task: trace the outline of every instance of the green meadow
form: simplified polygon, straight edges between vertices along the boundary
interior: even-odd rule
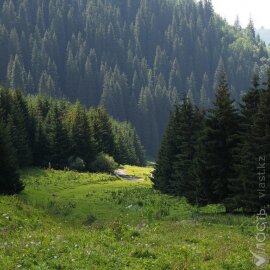
[[[183,270],[187,269],[194,270],[212,269],[233,270],[247,270],[256,269],[252,261],[250,250],[256,251],[256,216],[225,215],[223,205],[212,205],[202,208],[192,207],[182,198],[173,198],[153,190],[150,181],[151,168],[145,168],[125,166],[125,173],[145,180],[137,181],[125,180],[114,175],[82,173],[63,171],[32,169],[22,171],[22,178],[25,184],[25,189],[20,195],[11,197],[0,196],[0,269],[6,270],[21,269],[33,269],[37,270],[54,269],[86,269],[93,270],[98,269],[165,270],[176,269]],[[266,252],[270,255],[270,243],[269,236],[266,242]]]

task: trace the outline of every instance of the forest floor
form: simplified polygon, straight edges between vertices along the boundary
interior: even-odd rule
[[[145,181],[131,181],[115,175],[80,173],[73,172],[35,169],[29,169],[22,172],[22,178],[26,186],[25,190],[18,196],[0,196],[0,270],[29,269],[41,270],[52,269],[105,270],[109,269],[152,270],[251,270],[255,269],[250,251],[256,252],[256,216],[246,216],[225,214],[223,205],[211,205],[201,208],[191,206],[182,198],[173,198],[153,190],[149,179],[152,169],[128,166],[124,166],[124,175],[135,177]],[[266,242],[266,253],[270,254],[270,241],[268,236]]]

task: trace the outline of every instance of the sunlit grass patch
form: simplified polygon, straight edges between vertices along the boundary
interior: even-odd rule
[[[128,175],[144,179],[144,180],[148,180],[150,184],[150,178],[154,169],[155,168],[149,167],[141,167],[125,165],[124,168],[125,171],[127,175]]]

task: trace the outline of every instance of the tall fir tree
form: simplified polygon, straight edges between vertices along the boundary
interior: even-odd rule
[[[201,136],[197,160],[199,160],[196,173],[200,182],[199,185],[201,189],[199,201],[202,203],[223,203],[227,197],[229,192],[229,180],[232,176],[234,172],[233,163],[233,150],[236,146],[238,140],[237,137],[239,122],[239,117],[233,102],[230,97],[225,71],[222,67],[219,71],[216,92],[216,98],[213,109],[210,110],[206,120],[204,129]]]
[[[195,173],[194,161],[196,150],[196,146],[198,142],[198,136],[203,116],[193,104],[188,100],[184,100],[184,101],[180,108],[179,121],[181,124],[181,130],[175,135],[179,137],[175,139],[178,141],[177,150],[178,150],[173,163],[173,181],[176,185],[175,190],[176,195],[183,196],[187,198],[189,202],[194,203],[198,202],[197,196],[198,198],[197,179]]]
[[[97,144],[97,149],[99,152],[103,152],[112,156],[114,155],[115,146],[114,145],[114,141],[115,141],[111,122],[108,114],[104,108],[102,107],[98,107],[97,109],[93,109],[90,113],[90,126],[92,127],[93,137]]]
[[[71,155],[75,158],[80,158],[84,161],[86,165],[86,169],[91,169],[91,163],[95,160],[97,152],[96,147],[96,143],[94,140],[93,135],[90,129],[88,117],[85,109],[81,105],[78,101],[77,101],[72,110],[68,116],[68,121],[67,121],[69,128],[69,134],[71,142]]]
[[[175,106],[174,112],[171,112],[169,122],[161,143],[161,144],[152,178],[153,186],[156,189],[162,192],[171,194],[175,194],[176,185],[178,185],[174,183],[177,182],[173,177],[173,164],[175,160],[175,156],[179,153],[178,149],[179,145],[176,139],[179,138],[177,135],[181,129],[181,125],[179,121],[180,110],[179,106]]]
[[[15,149],[19,166],[24,167],[30,165],[32,161],[32,155],[30,147],[29,138],[29,128],[28,123],[29,125],[28,111],[27,106],[24,99],[19,91],[15,91],[12,96],[12,102],[11,109],[10,113],[7,118],[7,125],[8,131],[10,135],[11,141]]]
[[[256,152],[257,160],[257,170],[258,178],[257,176],[258,185],[260,204],[261,207],[266,207],[270,208],[270,147],[270,105],[269,107],[270,101],[270,67],[268,70],[268,76],[266,84],[266,89],[262,91],[260,97],[260,101],[258,109],[258,113],[256,115],[254,125],[254,136],[258,151]]]
[[[115,152],[114,156],[116,161],[120,164],[127,164],[140,166],[144,166],[146,163],[145,151],[141,143],[135,130],[130,123],[124,122],[117,122],[114,120],[112,120],[112,124],[114,137],[115,141]]]
[[[0,159],[0,194],[6,194],[10,195],[18,193],[23,190],[24,186],[20,179],[19,175],[17,171],[17,166],[15,153],[11,142],[9,139],[9,135],[1,119],[0,121],[0,154],[1,152]]]
[[[69,142],[68,133],[63,123],[63,117],[59,108],[57,104],[53,104],[50,109],[47,116],[45,121],[46,131],[46,138],[48,142],[48,153],[47,160],[53,168],[62,169],[67,165],[70,149],[69,151],[70,146]],[[44,143],[44,139],[42,136],[42,130],[39,126],[39,130],[37,130],[39,133],[39,143]]]
[[[236,148],[234,149],[233,154],[235,174],[229,180],[229,192],[228,197],[225,202],[225,204],[230,211],[242,208],[245,213],[253,213],[260,209],[260,204],[258,194],[258,177],[257,173],[258,159],[258,146],[254,137],[254,127],[255,119],[258,113],[260,99],[259,78],[256,74],[253,79],[252,87],[248,93],[243,98],[243,103],[241,106],[241,112],[239,130],[239,141]]]
[[[50,159],[49,156],[49,145],[44,125],[41,120],[37,118],[35,125],[35,132],[33,146],[33,165],[38,166],[47,167]]]

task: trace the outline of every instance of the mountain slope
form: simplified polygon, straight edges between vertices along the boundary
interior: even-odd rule
[[[87,106],[104,105],[111,115],[120,120],[130,120],[135,126],[150,156],[156,155],[162,134],[167,122],[169,111],[176,100],[187,96],[198,105],[209,106],[214,96],[215,71],[221,58],[224,62],[234,98],[238,101],[242,90],[247,89],[254,69],[263,71],[268,59],[267,50],[261,41],[256,40],[253,24],[243,30],[228,25],[214,13],[211,2],[206,0],[198,3],[190,0],[80,0],[26,0],[22,1],[8,0],[0,0],[0,7],[0,82],[12,88],[21,88],[28,93],[44,93],[59,97],[64,96],[74,101],[78,98]]]

